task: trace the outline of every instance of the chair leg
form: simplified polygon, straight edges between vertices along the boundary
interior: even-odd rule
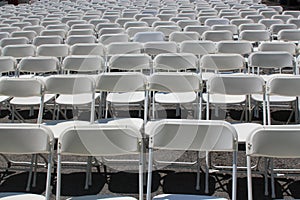
[[[199,155],[198,153],[197,160],[197,171],[196,186],[196,190],[200,190],[200,160]]]
[[[268,196],[269,195],[268,188],[268,175],[267,171],[268,167],[268,159],[266,158],[264,158],[264,175],[265,189],[265,196]]]
[[[86,172],[86,176],[85,185],[84,189],[87,190],[88,190],[89,186],[89,179],[91,178],[89,178],[91,171],[91,166],[92,158],[93,157],[89,156],[87,161]]]
[[[34,173],[32,187],[36,187],[37,172],[37,166],[38,168],[37,164],[38,166],[38,160],[37,159],[38,155],[35,155],[35,159],[34,164],[35,162],[34,166],[35,165],[34,169]]]
[[[149,153],[148,168],[148,176],[147,187],[147,191],[146,200],[151,200],[151,194],[152,178],[152,172],[153,158],[151,157],[153,157],[152,153],[153,155],[153,149],[151,148],[149,148]]]
[[[53,155],[51,152],[48,157],[48,161],[47,174],[46,189],[45,195],[46,199],[47,200],[51,199],[50,198],[51,184],[51,177],[52,163],[52,159]]]
[[[28,178],[27,183],[26,191],[30,191],[30,187],[32,178],[33,171],[34,159],[34,155],[32,155],[31,160],[31,162],[29,174]]]
[[[237,173],[236,175],[237,171],[237,151],[234,151],[233,154],[233,159],[232,174],[232,200],[236,200],[237,198]]]
[[[271,197],[274,198],[275,198],[275,187],[274,172],[274,163],[272,158],[270,158],[270,165],[271,179]]]
[[[248,195],[248,200],[252,200],[253,199],[252,192],[252,179],[251,164],[251,157],[249,156],[247,156],[247,179]]]
[[[56,200],[60,200],[61,190],[61,154],[58,154],[57,163],[57,178],[56,193]]]
[[[210,153],[208,152],[206,152],[206,156],[205,160],[206,158],[206,162],[205,169],[206,167],[205,172],[206,170],[205,177],[205,193],[208,194],[209,192],[209,172],[210,164],[209,166],[210,161],[209,156],[210,158]]]
[[[139,157],[139,200],[143,200],[143,194],[144,180],[143,182],[144,172],[143,174],[144,170],[144,159],[143,152],[141,149]],[[143,145],[140,147],[143,148]]]

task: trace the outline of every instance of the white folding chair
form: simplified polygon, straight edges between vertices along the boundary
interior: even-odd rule
[[[146,133],[149,137],[149,155],[148,172],[147,195],[147,200],[151,199],[152,172],[154,156],[160,152],[159,150],[167,150],[174,151],[172,150],[193,151],[202,152],[225,151],[232,152],[233,156],[232,169],[232,199],[236,200],[236,194],[237,186],[236,179],[237,143],[238,137],[234,128],[228,122],[213,120],[215,121],[204,120],[178,120],[164,119],[158,121],[150,122],[147,124],[145,129]],[[187,196],[183,195],[175,197],[171,195],[168,199],[216,199],[211,197],[191,196]],[[208,192],[208,166],[206,166],[206,176],[205,182],[206,187],[204,190]],[[196,184],[199,190],[200,177],[200,173],[197,169],[197,177]],[[163,195],[159,197],[154,197],[154,199],[165,199]]]
[[[221,41],[224,40],[233,40],[233,34],[232,32],[227,30],[222,31],[212,30],[208,30],[210,31],[205,31],[202,35],[202,40],[209,40],[215,42]]]
[[[35,53],[36,49],[34,45],[26,44],[22,44],[24,45],[11,45],[5,46],[2,50],[2,56],[11,56],[17,59],[20,59],[24,57],[35,56]]]
[[[156,108],[157,104],[164,105],[176,104],[176,117],[180,116],[180,109],[179,111],[180,106],[184,106],[186,104],[192,104],[194,107],[194,114],[195,118],[201,119],[201,98],[199,97],[202,89],[200,76],[194,73],[181,72],[158,72],[152,74],[149,79],[149,91],[153,92],[152,103],[152,119],[155,119],[158,113]],[[178,85],[179,81],[182,84]]]
[[[68,55],[69,55],[69,46],[65,44],[44,44],[37,47],[37,56],[50,56],[57,57],[61,62],[62,60],[62,59]]]
[[[32,44],[36,46],[37,47],[44,44],[60,44],[64,41],[63,40],[60,36],[38,36],[33,39]]]
[[[173,41],[177,43],[178,43],[189,40],[194,40],[196,41],[200,39],[200,35],[196,32],[180,32],[176,31],[178,32],[172,32],[169,36],[169,41]]]
[[[70,35],[72,36],[68,36],[65,41],[65,44],[72,45],[79,43],[96,43],[97,40],[95,36],[93,35]]]
[[[270,167],[271,179],[271,184],[272,198],[275,198],[274,168],[273,163],[273,158],[289,158],[294,159],[299,158],[298,146],[299,136],[299,125],[281,125],[279,126],[273,125],[271,126],[265,126],[254,130],[251,135],[247,138],[246,145],[247,165],[248,195],[248,199],[251,200],[253,199],[252,187],[252,178],[251,161],[251,157],[263,157],[271,159]],[[265,195],[268,195],[268,189],[265,185]]]
[[[48,154],[46,186],[45,196],[35,194],[23,193],[0,193],[1,199],[13,199],[17,200],[19,199],[27,200],[37,199],[35,200],[43,199],[50,200],[51,186],[52,157],[54,149],[54,142],[55,144],[53,133],[46,127],[42,125],[30,124],[20,124],[12,123],[5,124],[1,123],[0,126],[0,131],[1,145],[0,152],[4,154],[21,155],[44,154]],[[29,177],[32,173],[32,167],[31,166]]]
[[[57,181],[57,190],[56,199],[60,200],[61,182],[61,164],[63,155],[92,156],[96,156],[100,157],[107,156],[115,156],[122,155],[139,154],[139,160],[138,164],[139,168],[139,182],[138,186],[139,190],[139,200],[143,200],[143,167],[142,146],[140,145],[142,142],[142,136],[139,130],[133,127],[129,126],[115,125],[94,124],[87,126],[81,126],[71,127],[65,130],[60,136],[58,140],[59,146],[58,152]],[[133,200],[134,198],[130,197],[108,198],[103,197],[106,199],[117,200]],[[93,197],[90,196],[81,198],[85,199],[101,199],[101,197]],[[75,198],[70,199],[80,199],[80,197]]]
[[[217,52],[220,53],[233,53],[240,54],[247,57],[253,51],[253,47],[251,43],[252,42],[246,41],[221,41],[217,43]]]
[[[10,38],[5,38],[1,39],[0,44],[0,45],[2,48],[9,45],[16,45],[29,44],[29,40],[25,37],[13,37],[15,38],[8,37]]]
[[[70,47],[70,54],[73,55],[97,55],[103,57],[105,57],[106,52],[106,48],[101,44],[97,43],[98,44],[82,44],[78,43],[80,44],[75,44]]]
[[[133,38],[133,42],[137,42],[144,43],[154,41],[152,42],[157,41],[164,41],[165,36],[164,35],[162,32],[139,32],[138,34],[137,32]]]

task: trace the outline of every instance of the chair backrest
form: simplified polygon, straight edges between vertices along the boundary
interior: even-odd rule
[[[149,147],[153,149],[183,150],[206,151],[237,151],[237,140],[238,142],[237,134],[234,128],[228,122],[215,120],[191,120],[163,119],[158,121],[150,124],[152,126],[146,126],[146,134],[149,135]]]
[[[267,85],[267,95],[271,95],[288,96],[299,96],[300,92],[299,86],[300,86],[299,82],[300,78],[300,76],[298,75],[288,76],[290,75],[281,75],[279,76],[275,76],[268,80]]]
[[[208,79],[207,86],[207,92],[210,94],[218,94],[239,95],[264,94],[265,90],[265,82],[263,78],[259,76],[255,75],[251,75],[245,74],[241,75],[223,74],[218,74],[214,76],[213,76]]]
[[[77,43],[96,43],[96,37],[92,35],[71,35],[73,36],[68,36],[65,41],[65,43],[69,45],[73,45]]]
[[[93,55],[72,55],[65,57],[62,63],[62,70],[66,72],[72,71],[83,72],[100,72],[104,70],[105,68],[104,64],[104,60],[101,56]]]
[[[152,27],[144,26],[142,27],[128,27],[130,28],[126,29],[126,33],[128,34],[130,38],[133,38],[135,35],[136,34],[140,32],[153,32],[154,29]]]
[[[50,30],[45,30],[41,31],[40,35],[43,36],[52,36],[50,35],[54,36],[52,35],[56,36],[59,36],[63,38],[65,38],[66,34],[66,31],[63,29],[48,29]]]
[[[104,46],[102,44],[96,43],[98,44],[75,44],[70,47],[70,54],[73,55],[96,55],[104,57],[105,55],[106,50]]]
[[[67,34],[68,36],[75,35],[94,35],[94,30],[92,29],[73,29],[69,30]]]
[[[1,56],[0,59],[0,73],[13,72],[15,71],[16,67],[16,63],[17,63],[16,59],[10,56]]]
[[[227,19],[221,18],[212,18],[205,20],[204,25],[208,26],[212,26],[217,24],[219,25],[223,24],[221,25],[226,25],[230,23],[231,22]]]
[[[29,44],[29,42],[28,38],[24,37],[17,37],[13,38],[5,38],[1,39],[0,44],[1,47],[4,47],[10,45],[16,45]]]
[[[271,68],[279,68],[290,67],[294,67],[293,62],[293,57],[290,53],[286,52],[276,51],[267,51],[265,52],[255,52],[250,55],[248,63],[249,63],[249,67]]]
[[[217,45],[217,52],[220,53],[234,53],[244,55],[248,55],[253,51],[253,47],[251,43],[252,42],[246,41],[220,41]]]
[[[242,24],[253,23],[253,20],[251,19],[233,19],[229,22],[232,24],[237,26],[237,27],[241,25]]]
[[[201,25],[188,25],[190,26],[186,26],[184,29],[184,31],[189,32],[187,31],[197,32],[200,36],[201,37],[204,32],[210,30],[210,27],[209,26]]]
[[[252,42],[259,42],[266,41],[270,41],[271,37],[271,35],[269,31],[267,30],[243,30],[239,35],[239,40],[244,40]]]
[[[143,52],[152,56],[155,56],[162,53],[176,53],[177,51],[177,44],[174,42],[167,42],[163,41],[161,42],[148,42],[144,44],[143,48]]]
[[[278,34],[278,32],[282,30],[286,30],[297,29],[297,26],[294,24],[274,24],[270,26],[270,30],[272,34]]]
[[[22,31],[16,31],[11,33],[11,37],[24,37],[28,39],[30,41],[32,41],[37,35],[37,33],[35,31],[31,30],[24,31],[24,30]]]
[[[183,32],[175,31],[177,32],[172,32],[169,37],[169,41],[173,41],[178,43],[189,40],[194,40],[196,41],[200,39],[200,35],[196,32]]]
[[[34,78],[19,78],[7,77],[4,77],[0,78],[0,94],[5,96],[18,97],[27,97],[38,96],[42,97],[44,93],[44,85],[42,81]]]
[[[94,79],[86,75],[55,75],[45,78],[45,91],[46,93],[55,94],[81,94],[94,93],[95,87]]]
[[[69,46],[65,44],[45,44],[38,46],[37,51],[37,55],[40,56],[51,56],[55,57],[62,58],[68,55],[69,53]]]
[[[141,70],[145,69],[150,70],[151,57],[147,55],[143,54],[116,54],[111,57],[108,64],[109,70],[115,69],[122,70],[127,70],[125,71],[132,70]]]
[[[62,38],[59,36],[38,36],[34,38],[32,44],[36,46],[39,46],[45,44],[61,44],[63,42],[63,38]]]
[[[144,43],[154,41],[152,42],[157,41],[164,41],[165,36],[164,35],[162,32],[138,32],[140,33],[136,33],[133,39],[133,42],[137,42]]]
[[[206,54],[208,55],[204,55],[200,60],[200,69],[203,70],[226,71],[229,70],[244,70],[245,68],[245,61],[244,57],[239,54]]]
[[[241,32],[245,30],[266,30],[266,28],[264,24],[254,23],[248,23],[246,24],[241,24],[238,28],[240,33]]]
[[[153,29],[158,32],[162,32],[165,36],[167,38],[172,34],[170,33],[176,32],[180,32],[181,30],[181,28],[177,25],[159,25],[161,26],[157,26]]]
[[[201,86],[201,79],[199,75],[194,73],[178,72],[158,72],[152,74],[149,79],[149,89],[150,91],[169,92],[173,93],[176,92],[198,92],[202,89]]]
[[[115,42],[117,43],[112,43],[108,45],[107,46],[107,55],[118,54],[132,54],[130,53],[136,54],[141,53],[143,46],[141,43],[137,42]]]
[[[51,72],[59,72],[59,62],[57,58],[53,57],[39,56],[41,57],[30,57],[22,58],[17,67],[17,70],[20,72],[42,73]]]
[[[260,19],[258,23],[264,24],[268,30],[270,27],[272,26],[270,25],[277,24],[284,24],[284,22],[280,19]]]
[[[190,53],[167,53],[165,54],[160,54],[155,57],[153,63],[153,70],[169,70],[174,71],[192,69],[198,71],[197,62],[197,58],[194,54]]]
[[[287,23],[288,24],[294,24],[298,27],[296,28],[300,28],[300,19],[298,18],[292,18],[288,20]]]
[[[272,125],[270,126],[264,126],[260,128],[254,130],[249,136],[246,141],[246,154],[249,156],[263,157],[280,158],[300,158],[299,149],[297,143],[299,139],[299,125]]]
[[[233,33],[230,31],[226,30],[222,31],[212,30],[210,31],[205,31],[202,35],[202,39],[204,40],[208,40],[216,42],[224,40],[233,40]]]
[[[290,29],[286,30],[280,30],[278,33],[278,40],[289,41],[297,41],[297,43],[300,39],[300,30],[298,29]]]
[[[137,130],[128,126],[116,126],[102,125],[100,126],[95,124],[88,126],[78,126],[66,129],[60,136],[58,141],[60,145],[59,152],[61,154],[68,154],[84,156],[106,156],[123,155],[136,153],[140,153],[140,148],[139,144],[142,138],[141,133]]]
[[[128,92],[141,91],[145,91],[146,89],[147,80],[146,76],[141,73],[135,72],[115,72],[111,73],[104,73],[98,76],[98,77],[96,81],[96,89],[97,91],[108,92]]]
[[[265,42],[260,44],[258,48],[259,51],[284,51],[289,53],[293,55],[296,55],[297,53],[297,47],[295,43],[291,42],[278,42],[274,41],[276,42]]]
[[[238,29],[236,25],[230,24],[226,25],[214,25],[210,28],[213,30],[222,31],[222,30],[226,30],[232,32],[233,34],[237,34],[238,33]]]
[[[129,41],[129,35],[125,33],[123,34],[105,34],[101,36],[100,35],[99,42],[100,43],[102,43],[104,45],[108,45],[112,43],[116,43],[121,42],[119,43],[125,42],[125,43]]]
[[[26,44],[22,45],[9,45],[4,47],[2,51],[2,56],[11,56],[17,58],[19,58],[31,56],[35,56],[35,50],[36,50],[35,46],[29,44]]]
[[[123,28],[101,28],[103,29],[99,30],[98,35],[101,36],[107,34],[121,34],[125,33],[125,29]]]
[[[180,52],[185,53],[191,53],[199,57],[206,54],[215,53],[216,51],[216,47],[214,42],[210,41],[185,41],[180,44]]]

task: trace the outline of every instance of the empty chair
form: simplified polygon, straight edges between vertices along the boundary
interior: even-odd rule
[[[51,56],[59,58],[60,60],[69,54],[69,46],[65,44],[44,44],[37,47],[37,55],[40,56]]]
[[[175,15],[173,14],[157,14],[156,17],[160,18],[161,21],[168,21],[173,17],[175,17]]]
[[[179,20],[178,22],[177,20],[177,25],[182,29],[183,29],[187,26],[192,25],[201,25],[199,21],[197,20]]]
[[[213,120],[215,121],[199,120],[189,120],[167,119],[149,123],[146,127],[146,135],[149,136],[149,158],[148,169],[147,200],[151,200],[151,191],[153,163],[154,157],[161,150],[168,150],[172,153],[174,150],[191,151],[204,152],[225,151],[232,152],[233,161],[232,162],[232,199],[236,200],[236,190],[237,186],[236,179],[237,143],[238,137],[236,131],[229,123],[223,121]],[[199,195],[175,195],[160,195],[152,199],[157,200],[161,200],[190,199],[220,199],[213,197],[207,197]],[[206,191],[208,191],[208,166],[206,166]],[[197,186],[199,186],[200,172],[197,170]]]
[[[108,45],[107,46],[107,55],[120,54],[138,54],[142,52],[143,46],[141,43],[137,42],[118,42],[120,43],[115,42],[117,43],[112,43]]]
[[[131,27],[146,27],[149,25],[145,22],[137,21],[128,21],[130,22],[126,22],[124,25],[124,27],[126,30]]]
[[[152,32],[153,30],[153,28],[152,27],[148,27],[144,26],[145,27],[131,27],[126,30],[127,33],[131,39],[135,36],[136,33],[141,32]]]
[[[198,74],[185,72],[158,72],[152,74],[149,79],[149,91],[153,92],[152,103],[152,119],[160,118],[157,111],[157,105],[167,105],[176,104],[176,117],[180,116],[180,106],[184,106],[186,104],[192,105],[192,109],[194,113],[195,118],[201,119],[201,109],[199,105],[200,100],[198,95],[201,90],[201,85],[200,87],[201,79]],[[160,54],[154,59],[155,65],[155,69],[159,69],[159,68],[175,70],[178,68],[186,68],[191,67],[196,68],[195,63],[188,63],[192,60],[184,60],[184,58],[181,58],[181,62],[176,66],[171,66],[171,63],[165,66],[162,66],[164,61],[168,60],[165,54]],[[179,57],[176,61],[180,61]],[[163,55],[163,57],[160,56]]]
[[[124,25],[128,22],[136,22],[136,19],[134,18],[118,18],[116,21],[116,23],[120,24],[120,26],[125,28],[125,26]]]
[[[173,26],[177,25],[177,23],[172,21],[157,21],[153,23],[152,27],[163,26]]]
[[[51,29],[49,30],[45,30],[41,31],[40,35],[43,36],[60,36],[61,38],[65,38],[66,34],[66,31],[62,29]]]
[[[15,31],[19,31],[22,30],[18,27],[2,27],[1,29],[0,27],[0,32],[7,32],[11,34],[11,33]]]
[[[42,21],[41,24],[42,26],[46,27],[50,25],[60,24],[63,23],[59,20],[54,20],[52,21]]]
[[[300,19],[298,18],[292,18],[288,20],[287,23],[288,24],[295,24],[299,30],[300,26]]]
[[[200,58],[202,56],[207,54],[216,53],[216,47],[214,43],[215,42],[209,41],[185,41],[180,44],[180,49],[179,47],[180,52],[185,53],[191,53],[195,55]]]
[[[202,36],[202,39],[205,40],[210,40],[216,42],[224,40],[233,40],[233,34],[232,32],[227,30],[221,31],[212,30],[210,31],[205,31]]]
[[[11,37],[24,37],[28,39],[30,41],[32,41],[37,35],[35,31],[31,31],[29,30],[27,31],[16,31],[11,33]]]
[[[253,68],[257,68],[257,73],[260,73],[260,69],[278,69],[280,73],[282,69],[287,67],[291,68],[295,71],[294,66],[295,68],[293,61],[293,57],[290,53],[282,51],[267,51],[263,52],[255,52],[250,55],[248,63],[249,63],[249,67]],[[268,76],[263,78],[268,79]]]
[[[251,157],[267,157],[272,159],[275,158],[286,158],[295,159],[299,158],[299,155],[297,143],[299,134],[299,127],[296,125],[288,125],[284,126],[282,125],[280,126],[265,126],[254,130],[251,135],[247,139],[246,144],[249,148],[246,148],[247,162],[247,169],[248,191],[248,199],[251,200],[253,199],[252,186],[252,176],[251,161]],[[271,160],[270,168],[271,178],[271,184],[272,198],[275,198],[275,194],[274,169],[273,161]],[[268,187],[264,189],[268,192]],[[286,174],[288,170],[286,168],[285,172]]]
[[[5,46],[2,50],[2,56],[11,56],[17,59],[19,59],[25,57],[31,56],[35,56],[35,47],[32,45],[28,44],[25,44],[21,45],[9,45]]]
[[[98,25],[97,23],[96,30],[97,31],[99,31],[103,28],[121,28],[119,24],[117,23],[99,23]]]
[[[256,43],[264,41],[270,41],[271,37],[271,35],[269,31],[265,30],[243,30],[239,35],[239,40],[244,40]]]
[[[230,23],[228,19],[220,18],[212,18],[205,20],[205,21],[204,25],[208,26],[219,25],[226,25]]]
[[[101,23],[109,23],[109,20],[107,19],[92,19],[88,22],[91,24],[95,26],[96,28],[98,24]]]
[[[87,24],[87,21],[85,20],[71,20],[66,23],[69,27],[72,27],[72,25],[79,24]]]
[[[73,35],[94,35],[94,30],[92,29],[73,29],[69,30],[67,34],[68,36]]]
[[[295,10],[285,10],[285,12],[284,10],[282,14],[285,15],[291,15],[295,18],[298,18],[300,16],[300,12]]]
[[[124,33],[125,34],[106,34],[102,35],[99,39],[99,43],[102,43],[104,45],[109,45],[110,43],[127,42],[128,42],[130,38],[129,39],[129,35]]]
[[[25,22],[29,22],[32,26],[36,26],[40,24],[40,20],[38,19],[32,19],[26,18],[22,21]]]
[[[287,21],[292,18],[294,17],[291,15],[275,15],[271,17],[273,18],[271,19],[280,19],[285,23],[287,23]]]
[[[238,28],[240,33],[241,32],[245,30],[266,30],[266,29],[265,25],[257,23],[250,23],[248,24],[241,24]]]
[[[219,41],[217,45],[217,52],[220,53],[233,53],[240,54],[244,56],[246,56],[250,54],[253,50],[253,46],[252,46],[251,42],[247,41]]]
[[[254,23],[253,20],[249,19],[234,19],[230,21],[230,23],[237,26],[238,27],[242,24]]]
[[[161,41],[159,42],[148,42],[144,43],[143,50],[143,52],[154,57],[157,55],[164,53],[176,53],[177,51],[177,43],[175,42],[171,42]]]
[[[99,30],[98,35],[101,36],[105,34],[121,34],[125,33],[125,29],[123,28],[103,28]]]
[[[300,30],[298,29],[291,29],[287,30],[282,30],[278,32],[277,40],[278,38],[278,40],[287,41],[292,41],[296,42],[300,41]]]
[[[189,40],[199,40],[200,38],[199,34],[196,32],[174,32],[172,33],[171,33],[169,37],[169,41],[173,41],[178,43]]]
[[[245,60],[244,57],[239,54],[225,53],[227,54],[211,54],[203,55],[200,60],[200,71],[202,75],[202,80],[207,80],[216,73],[231,72],[242,72],[246,70]]]
[[[278,12],[273,10],[274,11],[269,10],[271,11],[263,11],[259,13],[265,17],[265,18],[269,19],[273,17],[274,16],[280,14]]]
[[[1,39],[0,44],[1,47],[4,47],[8,45],[15,45],[28,44],[29,42],[29,40],[27,38],[23,37],[16,37],[14,38],[5,38]]]
[[[71,36],[68,36],[65,41],[65,43],[69,45],[73,45],[77,43],[96,43],[96,37],[92,35],[75,35]]]
[[[249,15],[251,16],[247,16],[246,19],[251,19],[254,23],[258,23],[260,21],[258,20],[265,19],[263,15]]]
[[[298,27],[294,24],[273,24],[273,26],[272,24],[270,28],[271,34],[274,36],[272,37],[277,37],[278,32],[282,30],[298,29],[296,28]]]
[[[13,199],[44,199],[49,200],[51,191],[51,174],[52,162],[54,147],[54,137],[52,132],[46,126],[39,124],[40,125],[30,124],[15,124],[17,123],[9,124],[11,123],[4,124],[2,123],[0,127],[1,149],[1,154],[21,155],[44,154],[48,155],[47,162],[47,167],[46,188],[45,197],[41,195],[25,193],[2,193],[1,196],[2,198]],[[29,94],[32,91],[28,91]]]
[[[34,25],[36,26],[32,26],[24,27],[23,30],[26,31],[35,31],[37,35],[41,35],[40,34],[44,29],[44,27],[39,25]]]
[[[105,51],[106,51],[105,47],[101,44],[91,44],[87,43],[85,44],[75,44],[70,47],[70,54],[73,55],[98,55],[104,57],[105,55]]]
[[[64,41],[63,40],[60,36],[39,36],[35,37],[32,43],[33,45],[38,46],[45,44],[60,44]]]
[[[57,184],[56,194],[58,199],[60,198],[61,182],[61,168],[62,156],[68,155],[87,156],[116,156],[134,154],[139,154],[139,160],[138,164],[139,168],[139,199],[142,200],[143,198],[143,161],[141,146],[142,140],[142,136],[139,130],[127,125],[126,126],[116,125],[103,125],[93,124],[95,125],[83,126],[74,126],[67,129],[62,133],[58,140],[59,145],[58,154]],[[124,198],[132,200],[135,198],[125,197]]]
[[[117,70],[128,71],[135,71],[146,70],[150,70],[150,64],[152,60],[151,59],[148,55],[142,54],[114,54],[110,59],[108,65],[108,69],[109,71],[117,69]]]
[[[158,32],[162,32],[165,36],[167,38],[169,37],[171,33],[176,32],[182,31],[181,30],[181,28],[179,26],[175,25],[159,25],[161,26],[156,26],[154,30]]]
[[[197,32],[200,36],[201,37],[204,32],[210,30],[210,27],[209,26],[199,25],[188,25],[190,26],[186,26],[184,29],[185,32],[190,32],[188,31]]]
[[[214,25],[210,28],[213,30],[221,31],[223,30],[227,30],[231,32],[235,35],[238,33],[238,29],[236,25],[232,25],[228,24],[230,25]]]
[[[271,42],[264,42],[259,45],[258,50],[261,51],[284,51],[290,53],[290,54],[295,56],[297,53],[297,47],[295,43],[289,42],[273,41]]]
[[[262,19],[257,22],[265,25],[267,29],[271,29],[269,28],[274,24],[284,24],[284,22],[280,19]]]
[[[154,41],[164,41],[165,36],[164,35],[162,32],[138,32],[140,33],[136,33],[133,39],[133,42],[138,42],[142,43]]]
[[[48,30],[57,29],[63,29],[63,30],[67,31],[71,28],[67,25],[65,24],[56,24],[54,25],[49,25],[45,28]]]

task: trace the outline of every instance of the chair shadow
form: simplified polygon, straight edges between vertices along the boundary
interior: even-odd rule
[[[102,173],[92,173],[92,185],[86,190],[84,189],[85,185],[85,181],[86,173],[84,172],[73,172],[75,173],[63,174],[62,173],[61,182],[61,195],[64,196],[76,196],[91,195],[95,195],[99,193],[103,188],[106,182],[105,177]],[[56,183],[53,187],[53,194],[56,194]]]
[[[271,200],[271,181],[272,180],[268,179],[269,192],[269,196],[265,196],[264,193],[264,178],[262,177],[253,177],[252,180],[252,185],[253,199],[266,200]],[[237,181],[237,199],[239,200],[243,200],[248,199],[247,183],[247,179],[246,177],[244,178],[238,178]],[[276,198],[281,199],[283,198],[283,194],[282,187],[275,179],[275,192]],[[232,197],[232,180],[230,180],[227,184],[226,186],[228,191],[229,196]]]
[[[29,173],[27,172],[18,173],[14,173],[8,172],[10,173],[5,173],[5,174],[2,178],[2,182],[0,186],[0,192],[27,192],[26,189],[28,177]],[[38,194],[42,194],[45,190],[46,186],[46,173],[40,172],[37,173],[36,185],[35,187],[31,187],[29,192],[32,193]]]
[[[201,173],[200,176],[200,190],[196,190],[196,180],[197,174],[193,172],[177,172],[179,173],[173,172],[171,172],[169,173],[163,177],[163,183],[162,187],[163,189],[163,193],[176,194],[202,194],[211,195],[213,194],[215,190],[216,182],[215,178],[210,175],[209,178],[209,194],[204,193],[205,187],[205,174]]]
[[[116,173],[110,174],[110,178],[109,180],[108,187],[109,191],[114,193],[133,194],[138,194],[139,192],[138,173],[122,172],[118,172]],[[156,191],[158,189],[160,180],[160,175],[155,170],[152,174],[152,188],[151,186],[152,191]],[[146,191],[146,186],[144,186],[144,191]]]

